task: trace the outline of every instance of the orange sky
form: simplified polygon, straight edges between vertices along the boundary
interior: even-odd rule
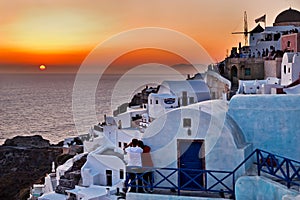
[[[116,34],[130,29],[146,27],[159,27],[171,29],[182,33],[193,39],[204,47],[214,61],[222,61],[226,54],[226,49],[230,50],[232,46],[237,46],[239,42],[243,42],[242,36],[230,34],[234,31],[243,31],[243,13],[247,10],[249,31],[255,26],[254,20],[266,13],[267,17],[267,25],[272,25],[275,18],[280,12],[290,7],[300,10],[300,0],[255,0],[251,1],[239,0],[189,0],[185,1],[179,0],[127,0],[123,1],[117,0],[107,0],[91,1],[79,0],[75,1],[71,0],[54,1],[50,0],[16,0],[12,1],[0,0],[0,72],[35,72],[40,64],[46,64],[48,72],[75,72],[88,53],[96,46]],[[127,59],[123,56],[122,60],[126,63],[138,59],[138,63],[149,62],[149,59],[142,60],[143,57],[129,55]],[[171,65],[178,62],[175,55],[174,60],[167,56],[166,60]],[[162,57],[159,50],[155,53],[151,52],[152,57]],[[124,40],[122,45],[127,45]],[[174,40],[174,45],[179,45]]]
[[[121,56],[117,59],[107,68],[105,73],[116,73],[123,74],[134,67],[139,66],[145,63],[158,63],[163,65],[170,66],[174,65],[174,63],[178,63],[178,65],[183,64],[189,64],[189,62],[183,58],[173,53],[166,51],[148,48],[146,49],[132,51]],[[184,74],[184,71],[181,71],[180,66],[176,68]],[[194,70],[192,74],[196,72]]]

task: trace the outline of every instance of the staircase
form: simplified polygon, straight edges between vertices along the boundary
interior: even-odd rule
[[[66,190],[70,190],[75,188],[75,185],[79,185],[79,184],[81,177],[81,168],[86,161],[86,157],[88,156],[83,156],[82,158],[74,162],[72,167],[67,171],[65,172],[63,176],[60,177],[59,184],[56,188],[55,191],[56,193],[65,194],[66,194]]]
[[[248,161],[254,158],[255,160],[253,164],[249,170],[248,168],[246,175],[253,176],[263,176],[284,185],[288,187],[286,188],[293,189],[299,191],[300,183],[300,162],[281,156],[265,151],[259,149],[255,149],[233,172],[234,173],[242,166]]]

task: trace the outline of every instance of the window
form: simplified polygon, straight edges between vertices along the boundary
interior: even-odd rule
[[[188,104],[188,100],[187,91],[183,91],[182,94],[182,106],[187,106]]]
[[[167,104],[171,104],[175,103],[175,98],[166,98],[165,100],[164,98],[164,103]]]
[[[245,76],[250,76],[251,74],[251,68],[245,68]]]
[[[284,65],[284,69],[282,70],[284,70],[284,74],[286,74],[286,65]]]
[[[195,101],[194,102],[194,97],[189,97],[189,104],[193,104]]]
[[[231,73],[232,77],[237,77],[238,73],[237,67],[234,65],[231,67]]]
[[[290,73],[290,68],[288,68],[288,73]]]
[[[121,148],[122,143],[120,142],[118,142],[118,146]]]
[[[183,121],[183,127],[186,128],[190,128],[191,126],[191,118],[184,118]]]
[[[158,100],[156,100],[156,104],[158,104]]]
[[[281,36],[280,33],[276,33],[275,35],[274,33],[274,41],[278,41],[279,40]]]
[[[272,34],[267,34],[265,38],[266,41],[272,41]]]
[[[120,169],[120,175],[119,173],[120,179],[124,179],[124,170],[122,169]]]
[[[190,127],[187,131],[187,135],[189,136],[193,135],[192,134]]]
[[[215,99],[216,97],[216,93],[215,92],[211,92],[211,99]]]
[[[152,99],[150,99],[150,104],[152,104]]]
[[[291,46],[291,42],[289,40],[287,43],[287,47],[290,47]]]
[[[106,170],[106,185],[108,186],[112,186],[112,170]]]

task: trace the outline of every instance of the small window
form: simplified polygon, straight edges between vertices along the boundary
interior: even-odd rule
[[[195,97],[189,97],[189,104],[191,104],[195,103],[194,98]]]
[[[215,92],[211,92],[211,97],[212,99],[216,99],[216,93]]]
[[[183,127],[186,128],[190,128],[191,126],[191,118],[184,118],[183,121]]]
[[[291,46],[291,42],[289,40],[287,43],[287,47],[290,47]]]
[[[280,39],[281,35],[280,33],[276,33],[275,35],[274,33],[274,41],[278,41]]]
[[[193,135],[192,134],[190,127],[187,131],[187,135],[189,136]]]
[[[167,104],[174,104],[176,99],[174,98],[166,98],[165,100],[164,98],[164,103]]]
[[[245,76],[250,76],[251,74],[251,68],[245,68]]]
[[[158,100],[156,100],[156,104],[158,104]]]
[[[288,68],[288,73],[290,73],[290,68]]]
[[[284,74],[286,74],[286,65],[284,65]]]
[[[150,104],[152,104],[152,99],[150,99]]]
[[[118,146],[121,148],[122,143],[120,142],[118,142]]]
[[[124,147],[128,146],[127,145],[127,143],[124,143]]]
[[[106,170],[106,185],[108,186],[112,186],[112,170]]]
[[[120,179],[124,179],[124,170],[122,169],[120,169],[120,175],[119,173]]]
[[[182,94],[182,106],[187,106],[188,104],[188,98],[187,91],[183,91]]]

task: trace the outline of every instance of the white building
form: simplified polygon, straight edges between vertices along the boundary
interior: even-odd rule
[[[281,84],[286,86],[297,80],[299,78],[300,68],[300,55],[299,51],[298,53],[285,53],[282,60],[281,71],[281,76],[282,76],[281,80]]]
[[[266,27],[264,31],[259,33],[251,33],[249,42],[251,51],[255,56],[255,57],[259,57],[261,56],[263,51],[266,51],[267,48],[269,53],[273,50],[271,49],[277,50],[281,50],[281,41],[280,39],[283,34],[294,29],[298,29],[300,32],[300,28],[290,25],[286,25],[288,26],[276,26]],[[258,52],[260,52],[260,55],[258,55]]]
[[[186,80],[182,81],[165,81],[161,84],[157,94],[153,93],[150,94],[148,100],[148,114],[151,119],[155,119],[159,117],[165,113],[170,110],[181,106],[185,106],[206,100],[210,100],[210,91],[205,81],[201,80]]]
[[[246,143],[240,130],[233,120],[226,114],[228,105],[227,102],[220,100],[212,100],[198,103],[174,109],[161,116],[157,120],[153,121],[144,134],[143,140],[145,144],[151,146],[151,155],[155,167],[186,168],[190,168],[202,170],[226,170],[231,171],[240,163],[244,160],[247,151],[251,150],[251,145]],[[215,182],[212,177],[207,177],[207,184],[212,186]],[[237,172],[237,177],[245,172],[245,167]],[[177,183],[179,176],[172,176],[172,182]],[[186,184],[185,180],[181,179],[180,185]],[[204,179],[199,177],[200,185]],[[225,180],[229,182],[232,180]]]
[[[88,154],[87,160],[81,169],[82,182],[82,186],[88,187],[92,185],[107,186],[111,186],[116,185],[122,181],[123,181],[125,177],[124,172],[125,174],[125,163],[123,162],[124,158],[122,150],[112,146],[107,145],[103,145],[96,150]]]
[[[275,77],[268,77],[267,79],[263,80],[239,80],[239,84],[238,91],[235,93],[240,94],[271,94],[271,88],[274,88],[281,87],[280,84],[280,79],[279,79]]]
[[[255,54],[256,58],[258,56],[257,53],[260,52],[260,55],[262,55],[262,52],[267,50],[268,49],[269,53],[272,49],[277,50],[281,50],[281,39],[282,35],[283,35],[296,31],[300,32],[300,12],[296,10],[290,8],[286,10],[285,10],[279,14],[277,16],[274,22],[273,26],[267,27],[266,26],[264,31],[258,31],[250,32],[250,35],[249,42],[252,55]],[[260,28],[258,28],[260,25],[253,30],[261,30],[261,26]]]
[[[201,80],[187,80],[185,81],[164,81],[161,85],[159,89],[158,94],[171,94],[177,96],[178,100],[180,106],[184,106],[211,99],[210,96],[210,91],[205,81]]]
[[[149,117],[154,119],[157,118],[165,113],[169,110],[175,108],[177,108],[179,105],[177,96],[170,94],[161,94],[151,93],[148,98]]]

